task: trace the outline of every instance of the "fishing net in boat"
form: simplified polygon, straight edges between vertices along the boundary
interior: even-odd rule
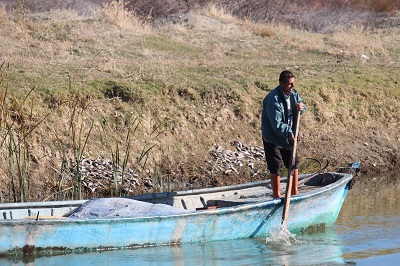
[[[92,199],[86,202],[69,214],[68,217],[73,218],[115,218],[140,217],[163,216],[179,214],[190,212],[190,211],[169,206],[165,204],[154,204],[135,200],[126,198],[95,198],[97,199]]]

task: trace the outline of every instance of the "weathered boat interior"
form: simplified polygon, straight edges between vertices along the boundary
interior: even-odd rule
[[[185,191],[137,195],[125,198],[145,202],[159,204],[165,204],[173,207],[191,211],[203,211],[211,209],[220,208],[261,201],[272,200],[272,191],[269,180],[245,184],[222,187],[209,188]],[[29,218],[33,219],[56,218],[65,217],[84,204],[88,200],[82,200],[78,201],[61,201],[47,202],[25,203],[10,203],[0,204],[0,219],[18,219]],[[328,185],[343,177],[343,174],[337,173],[319,173],[315,174],[301,175],[299,178],[299,189],[300,195],[316,188]],[[284,195],[286,188],[285,178],[281,180],[281,194]]]

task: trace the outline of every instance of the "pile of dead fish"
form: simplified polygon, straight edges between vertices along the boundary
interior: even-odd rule
[[[93,192],[97,190],[106,190],[108,191],[111,186],[115,187],[115,183],[122,186],[123,192],[133,192],[135,187],[136,188],[139,184],[138,176],[133,169],[126,169],[124,170],[120,167],[113,167],[113,162],[103,158],[99,158],[95,159],[84,159],[81,164],[82,168],[82,184],[87,188]]]
[[[82,185],[92,192],[108,191],[117,185],[125,193],[133,193],[138,186],[142,185],[150,189],[154,187],[150,178],[140,179],[135,170],[129,169],[123,169],[120,167],[114,167],[113,162],[104,158],[91,159],[86,158],[82,160],[80,170],[82,174]],[[210,174],[239,174],[244,172],[242,170],[250,171],[252,176],[264,173],[266,169],[264,162],[264,150],[262,147],[246,145],[241,142],[232,142],[233,150],[225,149],[221,145],[214,144],[214,148],[210,153],[213,159],[207,162],[211,170]],[[76,168],[74,164],[70,162],[68,178],[72,178]]]
[[[234,151],[227,149],[225,149],[221,146],[214,144],[215,149],[209,152],[215,160],[209,162],[212,166],[212,173],[221,172],[225,174],[235,173],[238,174],[240,168],[244,167],[248,167],[252,172],[253,177],[266,169],[260,170],[255,168],[255,163],[257,162],[264,161],[264,148],[257,146],[250,146],[246,145],[241,142],[233,142],[232,145],[235,149]]]

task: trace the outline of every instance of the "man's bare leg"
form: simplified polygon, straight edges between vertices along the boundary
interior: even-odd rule
[[[273,198],[281,198],[280,189],[280,176],[276,174],[270,173],[271,185],[273,193]]]

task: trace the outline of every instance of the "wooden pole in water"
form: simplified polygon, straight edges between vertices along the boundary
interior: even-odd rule
[[[293,181],[293,165],[295,160],[297,147],[297,140],[299,128],[300,120],[300,115],[301,111],[299,109],[297,113],[295,132],[294,139],[294,141],[291,153],[291,160],[289,163],[288,175],[286,189],[286,194],[285,198],[284,205],[282,220],[282,224],[283,224],[287,221],[290,204],[291,192]]]

